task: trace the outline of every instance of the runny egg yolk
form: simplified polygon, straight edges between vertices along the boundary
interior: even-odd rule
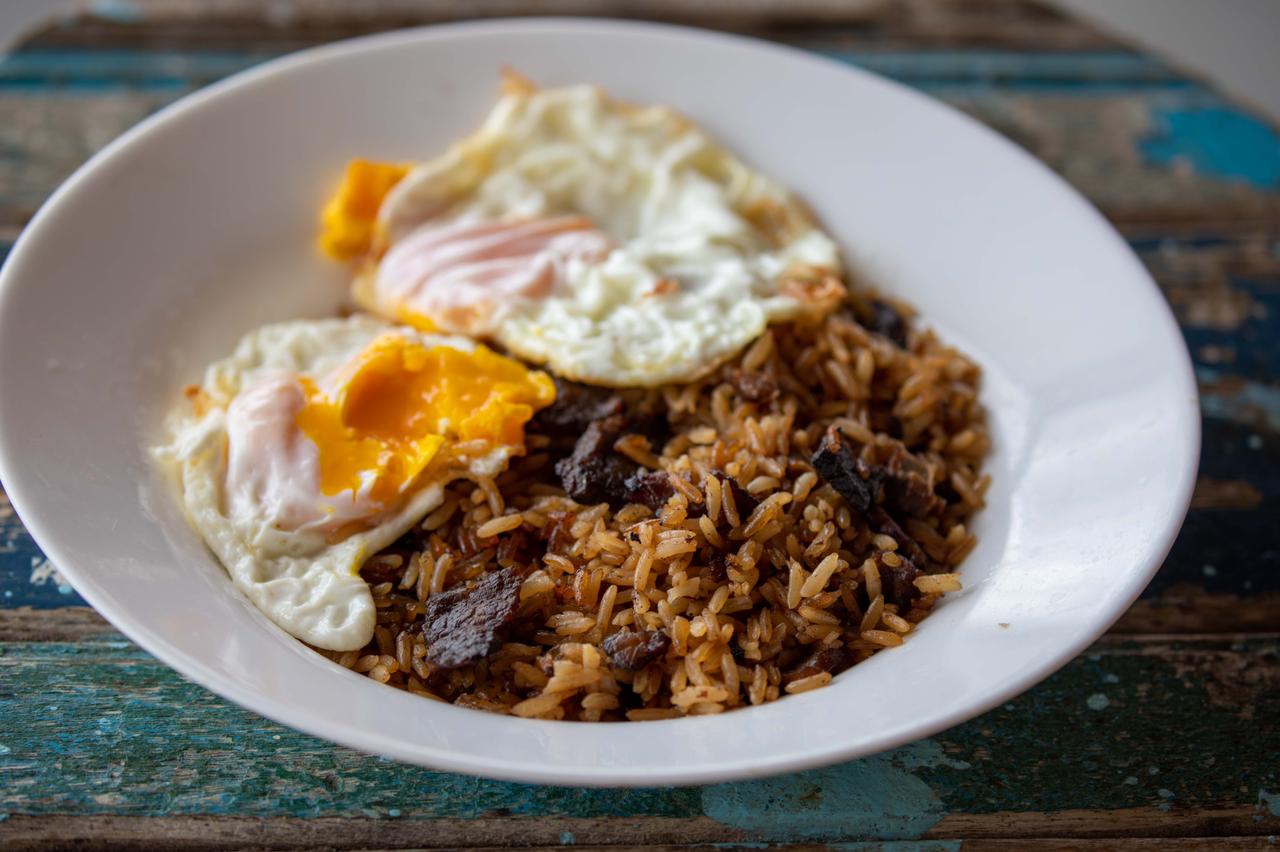
[[[446,346],[427,347],[399,335],[387,334],[377,339],[336,374],[332,394],[307,377],[300,380],[307,400],[296,418],[297,427],[317,445],[320,487],[325,496],[351,490],[355,495],[373,477],[367,493],[374,500],[387,505],[403,492],[436,458],[447,458],[450,445],[475,441],[510,447],[522,447],[524,425],[537,410],[553,402],[556,393],[550,377],[479,345],[470,353]]]
[[[348,260],[369,251],[376,228],[378,211],[386,194],[409,172],[409,166],[356,159],[349,163],[341,187],[324,207],[322,219],[321,249],[335,260]]]

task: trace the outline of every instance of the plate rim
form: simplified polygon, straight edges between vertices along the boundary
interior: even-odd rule
[[[57,211],[65,197],[133,141],[181,115],[271,77],[356,52],[488,34],[554,34],[633,33],[719,42],[776,54],[859,78],[962,119],[1007,154],[1021,159],[1073,199],[1081,215],[1092,218],[1141,280],[1160,309],[1153,318],[1180,348],[1181,359],[1169,369],[1185,390],[1187,404],[1179,408],[1187,439],[1181,449],[1178,487],[1169,502],[1172,510],[1145,561],[1128,574],[1114,612],[985,697],[921,722],[905,723],[848,746],[809,748],[762,761],[743,758],[647,772],[640,778],[625,769],[594,766],[568,768],[455,753],[443,747],[411,744],[356,727],[344,727],[310,714],[302,704],[292,706],[245,687],[171,645],[161,634],[134,622],[98,593],[92,578],[64,558],[52,524],[25,509],[28,486],[19,472],[18,449],[10,444],[0,417],[0,480],[19,519],[40,548],[85,600],[120,632],[176,672],[234,704],[294,730],[367,753],[434,769],[515,782],[594,787],[690,785],[765,777],[873,755],[937,733],[978,716],[1043,681],[1073,659],[1110,628],[1142,592],[1168,555],[1188,510],[1198,467],[1201,433],[1198,393],[1189,351],[1169,305],[1150,274],[1116,230],[1082,194],[1035,157],[1000,134],[948,104],[895,81],[828,56],[760,38],[674,24],[585,17],[513,17],[427,25],[362,36],[311,47],[265,61],[185,95],[137,123],[90,157],[54,190],[19,234],[0,272],[0,318],[20,279],[14,271],[27,243]],[[521,725],[560,727],[582,723],[521,719]],[[655,732],[694,721],[680,719],[649,722]]]

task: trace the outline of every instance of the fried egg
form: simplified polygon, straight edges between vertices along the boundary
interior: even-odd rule
[[[514,78],[481,128],[436,159],[419,164],[400,177],[402,167],[354,162],[342,189],[325,213],[324,245],[334,257],[361,257],[353,296],[369,312],[416,327],[496,340],[510,352],[568,378],[609,386],[650,386],[693,379],[713,369],[762,333],[769,323],[827,311],[844,295],[837,247],[787,189],[754,171],[670,108],[630,106],[589,85],[541,90]]]
[[[288,322],[263,327],[243,337],[231,356],[208,367],[201,385],[188,390],[191,404],[169,418],[170,441],[156,452],[177,473],[189,519],[252,603],[287,632],[317,647],[333,650],[358,650],[370,641],[376,621],[369,586],[357,573],[364,560],[389,545],[442,502],[444,485],[461,476],[497,476],[512,456],[523,452],[523,427],[536,410],[555,399],[551,378],[470,340],[427,334],[365,316],[345,319]]]

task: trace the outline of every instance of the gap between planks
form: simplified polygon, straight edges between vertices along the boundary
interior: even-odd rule
[[[499,849],[560,846],[569,835],[576,845],[601,848],[664,847],[668,848],[729,847],[753,842],[743,832],[706,817],[584,818],[483,816],[473,819],[379,820],[324,817],[315,819],[222,817],[12,816],[0,824],[0,845],[7,849],[43,850],[88,845],[96,849],[219,850],[253,848],[362,850],[366,849],[445,848]],[[1254,808],[1168,813],[1154,809],[1086,810],[1048,814],[1003,812],[944,818],[909,848],[930,849],[931,843],[962,842],[965,849],[1078,848],[1085,844],[1109,848],[1165,849],[1176,843],[1190,849],[1228,838],[1238,848],[1260,848],[1277,829],[1280,818],[1258,819]],[[783,845],[789,849],[828,849],[829,845]]]

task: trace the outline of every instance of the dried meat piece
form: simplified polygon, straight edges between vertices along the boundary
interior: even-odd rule
[[[841,432],[834,426],[828,429],[811,461],[815,471],[843,497],[851,508],[865,515],[878,500],[884,474],[883,470],[868,465],[859,458]]]
[[[536,414],[530,424],[532,430],[554,436],[567,435],[574,440],[594,421],[624,413],[625,408],[623,399],[611,389],[575,382],[554,376],[556,397],[553,403]]]
[[[907,534],[887,512],[881,506],[875,506],[868,514],[868,520],[875,531],[893,538],[898,544],[901,554],[927,573],[931,573],[934,568],[933,562],[917,542]]]
[[[731,373],[731,382],[742,398],[750,402],[765,404],[772,402],[779,395],[779,389],[775,378],[767,372],[736,369]]]
[[[613,450],[613,445],[624,433],[628,422],[624,415],[616,414],[590,423],[578,439],[570,456],[557,462],[555,469],[567,494],[578,503],[589,505],[607,502],[616,507],[627,502],[627,480],[639,470],[639,466]]]
[[[878,561],[882,592],[886,602],[898,605],[901,611],[907,609],[919,595],[919,591],[913,583],[916,578],[923,575],[913,562],[900,555],[901,565],[891,566],[882,559]]]
[[[649,471],[639,470],[631,475],[626,482],[626,502],[642,504],[653,510],[657,510],[667,502],[674,493],[674,488],[667,473],[662,471]]]
[[[906,349],[908,344],[908,333],[906,321],[902,315],[894,306],[887,302],[879,299],[873,299],[870,304],[871,310],[871,317],[868,326],[871,330],[886,337],[900,347]]]
[[[836,675],[853,665],[853,654],[842,644],[822,646],[784,673],[785,682],[790,682],[825,672]]]
[[[718,470],[712,474],[721,482],[721,488],[729,488],[733,496],[734,505],[740,518],[744,520],[751,515],[761,502],[752,495],[731,476]],[[691,507],[690,515],[701,514],[702,506]]]
[[[923,518],[942,508],[944,501],[935,493],[933,479],[933,468],[913,459],[903,447],[896,445],[885,466],[886,476],[884,483],[883,501],[886,508],[895,515]]]
[[[461,586],[428,598],[421,631],[427,647],[427,660],[437,669],[453,669],[480,661],[501,644],[503,631],[513,620],[517,611],[522,580],[518,573],[510,568],[487,573],[469,586]]]
[[[611,635],[604,640],[601,647],[608,656],[613,666],[626,671],[639,671],[664,656],[671,643],[669,637],[664,632],[656,630],[633,631],[625,630]]]

